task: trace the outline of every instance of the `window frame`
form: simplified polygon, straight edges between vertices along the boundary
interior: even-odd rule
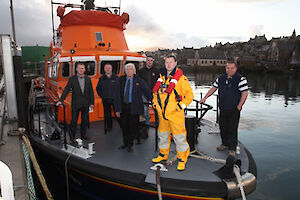
[[[87,69],[85,72],[85,75],[89,77],[93,77],[96,76],[97,72],[97,62],[95,60],[91,60],[83,61],[77,60],[79,61],[73,61],[73,69],[74,67],[73,72],[75,76],[77,74],[76,69],[76,63],[79,62],[83,63],[88,62],[94,62],[95,63],[94,74],[92,75],[87,75],[86,73]]]
[[[72,74],[71,63],[66,61],[62,61],[64,62],[60,62],[61,70],[61,74],[60,72],[61,76],[61,77],[65,78],[69,78],[71,75]],[[68,76],[64,76],[63,73],[63,63],[68,63],[69,69],[69,75]]]

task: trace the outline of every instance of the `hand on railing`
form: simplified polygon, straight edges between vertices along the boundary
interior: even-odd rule
[[[199,100],[200,105],[201,103],[205,103],[206,99],[207,98],[202,98],[204,99]]]
[[[206,106],[208,110],[212,109],[214,107],[210,105],[206,103],[204,102],[206,101],[203,102],[202,103],[200,99],[199,101],[195,99],[192,100],[195,102],[197,103],[195,104],[200,104]],[[202,98],[202,100],[203,100],[203,99]]]
[[[58,101],[56,104],[56,106],[59,106],[63,105],[61,101]]]

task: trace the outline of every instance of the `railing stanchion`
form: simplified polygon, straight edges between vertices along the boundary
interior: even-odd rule
[[[203,93],[201,91],[200,95],[200,99],[204,98],[203,97]],[[200,105],[201,111],[200,112],[202,116],[202,107],[203,109],[202,105],[203,104]]]

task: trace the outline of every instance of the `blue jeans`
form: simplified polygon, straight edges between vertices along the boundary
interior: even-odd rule
[[[146,125],[150,125],[150,120],[149,109],[149,105],[148,104],[144,104],[144,111],[145,123]],[[143,102],[147,103],[148,102],[144,96],[143,97]]]

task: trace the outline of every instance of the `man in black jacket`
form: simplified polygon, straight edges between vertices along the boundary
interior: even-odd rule
[[[140,70],[139,70],[138,74],[146,83],[148,87],[152,90],[159,76],[159,69],[153,66],[154,58],[151,56],[147,56],[146,63],[144,67]],[[150,124],[149,105],[145,104],[147,105],[144,105],[144,116],[146,121],[145,122],[146,125],[150,125]],[[145,138],[149,137],[148,136],[148,132],[149,126],[145,127],[143,133],[144,133],[142,137]],[[146,100],[144,97],[144,102],[146,102]]]
[[[112,72],[112,65],[108,63],[104,65],[104,70],[105,74],[99,78],[98,84],[97,85],[96,90],[98,94],[102,99],[103,106],[104,110],[104,117],[105,129],[104,127],[105,134],[111,130],[112,128],[112,114],[111,116],[112,111],[111,109],[113,106],[115,96],[116,88],[118,83],[117,81],[118,77]]]
[[[79,112],[81,112],[81,123],[80,127],[81,139],[86,140],[89,138],[86,135],[87,128],[88,124],[88,120],[89,108],[94,109],[94,94],[91,79],[87,76],[85,76],[85,65],[82,63],[77,63],[76,70],[77,74],[69,78],[68,82],[59,100],[56,105],[61,105],[67,96],[70,91],[72,91],[72,103],[71,101],[72,114],[70,126],[70,133],[71,131],[70,137],[73,142],[76,134],[76,129]]]
[[[116,115],[119,117],[121,112],[121,126],[123,134],[123,145],[118,148],[123,149],[127,148],[127,151],[130,152],[132,151],[133,140],[136,136],[138,139],[138,131],[139,115],[143,115],[143,101],[142,96],[145,96],[148,102],[152,100],[152,94],[150,90],[145,83],[141,78],[135,75],[135,65],[131,63],[125,64],[125,76],[120,76],[120,83],[116,95],[115,107],[116,111]]]

